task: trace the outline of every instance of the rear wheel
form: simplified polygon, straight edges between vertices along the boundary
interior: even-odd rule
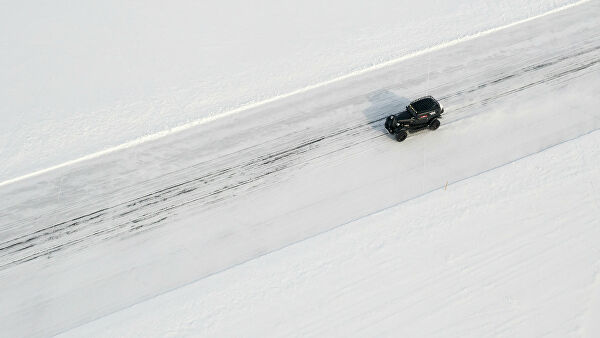
[[[407,138],[408,134],[405,130],[400,130],[396,135],[396,139],[398,142],[402,142],[403,141]]]
[[[434,130],[438,129],[440,125],[440,121],[437,119],[435,119],[430,122],[429,127],[430,130]]]
[[[385,126],[386,129],[390,134],[393,133],[393,127],[392,129],[393,121],[393,116],[390,116],[386,119]]]

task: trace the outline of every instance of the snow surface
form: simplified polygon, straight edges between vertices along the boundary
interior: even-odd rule
[[[0,331],[5,336],[94,335],[251,335],[317,334],[393,335],[402,328],[407,335],[541,336],[598,335],[600,251],[593,246],[598,242],[598,150],[600,70],[600,1],[590,1],[536,19],[459,42],[283,98],[181,132],[0,187]],[[413,135],[400,145],[384,132],[383,119],[425,92],[439,98],[448,111],[440,130]]]
[[[195,121],[290,92],[423,49],[536,15],[578,1],[570,0],[492,0],[467,2],[387,0],[368,1],[323,1],[312,0],[292,3],[273,0],[250,2],[237,0],[215,1],[179,1],[166,4],[162,1],[126,2],[119,1],[79,2],[61,0],[50,2],[28,1],[0,3],[0,103],[0,154],[0,182],[15,179],[125,143]]]
[[[598,318],[600,311],[600,219],[600,148],[600,130],[539,153],[349,223],[323,234],[245,263],[66,333],[61,337],[118,337],[129,336],[152,337],[180,336],[229,337],[299,336],[344,337],[350,336],[455,337],[563,337],[578,336],[597,337],[600,333]]]

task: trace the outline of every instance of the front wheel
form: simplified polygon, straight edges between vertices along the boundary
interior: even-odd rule
[[[430,122],[429,127],[430,130],[434,130],[438,129],[440,125],[440,121],[437,119],[435,119]]]
[[[396,139],[398,142],[402,142],[403,141],[407,138],[408,134],[405,130],[400,130],[396,135]]]

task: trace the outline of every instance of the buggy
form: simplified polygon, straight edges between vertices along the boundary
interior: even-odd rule
[[[444,111],[443,106],[435,99],[431,96],[425,96],[413,101],[407,106],[405,110],[397,114],[388,116],[385,122],[385,128],[390,134],[395,135],[396,141],[401,142],[407,138],[409,132],[412,133],[425,129],[436,130],[440,125],[440,119]]]

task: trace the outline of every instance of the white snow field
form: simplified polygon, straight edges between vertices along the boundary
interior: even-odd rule
[[[600,174],[599,169],[600,109],[600,1],[590,1],[567,7],[548,2],[556,11],[524,22],[446,44],[423,53],[301,91],[187,129],[0,186],[0,333],[9,337],[62,335],[69,336],[383,336],[462,337],[599,336],[600,304]],[[440,129],[413,135],[399,144],[384,131],[383,118],[403,108],[409,100],[428,93],[441,100],[447,112]],[[521,15],[521,6],[505,7],[507,25]],[[258,89],[269,85],[264,77],[256,77]],[[301,59],[310,70],[320,62]],[[171,95],[173,107],[183,101]],[[214,95],[227,95],[227,85]],[[289,90],[316,83],[310,80]],[[241,97],[232,91],[231,101]]]
[[[135,144],[168,133],[170,128],[193,125],[206,119],[344,75],[430,47],[547,12],[578,1],[572,0],[496,0],[449,2],[430,0],[319,1],[315,0],[284,2],[277,0],[244,1],[240,0],[198,1],[193,0],[128,2],[114,0],[77,2],[62,0],[49,2],[28,0],[0,3],[0,115],[2,119],[0,126],[0,182],[26,177],[31,174],[102,153],[111,148]]]

